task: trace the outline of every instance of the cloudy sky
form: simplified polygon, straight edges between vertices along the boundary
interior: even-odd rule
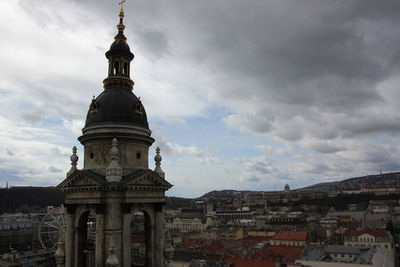
[[[146,109],[155,143],[151,148],[153,159],[155,147],[160,146],[163,157],[162,167],[173,186],[168,195],[196,197],[214,189],[279,190],[287,183],[293,188],[358,176],[400,170],[400,87],[400,0],[217,0],[195,1],[169,0],[127,0],[125,7],[125,32],[132,51],[136,56],[131,67],[132,78],[135,82],[134,94],[140,96]],[[69,156],[73,145],[78,146],[81,168],[83,162],[82,147],[78,141],[91,98],[102,91],[102,81],[107,75],[107,62],[104,55],[116,34],[119,8],[117,0],[15,0],[0,2],[0,186],[11,185],[55,186],[63,180],[70,166]],[[152,158],[150,168],[155,167]]]

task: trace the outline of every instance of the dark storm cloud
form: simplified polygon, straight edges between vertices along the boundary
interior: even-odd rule
[[[164,57],[169,54],[168,41],[166,37],[162,31],[158,30],[145,28],[142,28],[136,32],[139,33],[133,41],[138,44],[145,48],[148,55],[153,55],[153,59],[160,59]]]
[[[141,15],[128,27],[134,31],[135,23],[162,31],[168,47],[169,57],[193,68],[202,76],[208,77],[213,87],[202,89],[211,101],[227,108],[232,112],[223,119],[231,127],[257,134],[293,142],[314,138],[306,147],[323,155],[324,163],[317,157],[304,160],[304,166],[295,164],[289,175],[296,177],[304,173],[331,176],[340,173],[354,173],[356,165],[361,170],[377,170],[382,165],[387,170],[397,170],[396,152],[390,157],[379,160],[380,155],[367,159],[363,158],[374,141],[363,143],[361,148],[352,146],[365,136],[398,135],[400,109],[394,97],[388,97],[380,88],[381,84],[400,73],[400,2],[395,0],[353,0],[323,1],[312,0],[220,1],[194,2],[162,1],[128,2],[134,6],[138,3]],[[244,168],[250,173],[245,177],[260,177],[259,174],[272,172],[275,178],[280,171],[253,161],[253,165],[249,163]],[[348,147],[352,147],[358,152],[352,155]],[[161,46],[163,41],[155,42]],[[347,142],[342,144],[344,138]]]
[[[200,72],[214,76],[216,88],[209,88],[214,96],[212,100],[229,106],[225,99],[235,99],[253,95],[264,100],[264,104],[276,102],[288,105],[315,107],[324,112],[352,112],[358,108],[383,102],[376,88],[377,84],[398,70],[399,63],[400,39],[399,20],[400,7],[397,1],[352,0],[330,1],[307,0],[303,1],[290,0],[252,1],[223,1],[191,2],[150,0],[148,1],[130,1],[125,3],[127,31],[136,41],[131,45],[152,54],[157,57],[167,54],[198,66]],[[117,11],[117,4],[106,1],[79,1],[80,4],[102,14],[106,22],[111,22],[116,15],[108,12],[113,5]],[[269,132],[270,128],[256,129],[260,124],[248,126],[257,131]],[[253,117],[264,117],[262,113]]]
[[[341,146],[334,144],[323,143],[319,142],[321,143],[315,143],[311,145],[311,149],[317,152],[324,153],[334,153],[345,150],[345,148]]]
[[[384,105],[385,101],[377,90],[377,85],[398,71],[399,62],[400,32],[399,28],[393,25],[400,25],[399,16],[393,15],[400,13],[399,5],[393,1],[386,1],[382,6],[373,1],[275,1],[243,3],[229,1],[229,8],[225,8],[226,1],[211,1],[204,5],[193,3],[174,9],[175,2],[171,1],[168,6],[161,4],[169,15],[161,14],[156,24],[165,24],[164,32],[166,40],[173,39],[176,46],[171,53],[172,58],[183,56],[179,51],[185,51],[187,61],[193,60],[194,64],[213,77],[217,87],[211,91],[212,100],[227,105],[240,115],[233,118],[246,123],[235,123],[257,133],[271,131],[270,123],[272,118],[269,114],[274,114],[275,122],[298,114],[301,109],[314,108],[319,112],[330,114],[362,112],[364,121],[369,119],[369,107]],[[296,140],[305,135],[283,130],[277,132],[283,139]],[[267,112],[248,115],[241,112],[247,108],[259,110],[263,106],[270,106]],[[348,135],[352,128],[337,128],[338,133],[333,135]],[[380,132],[382,128],[371,125],[367,132]],[[235,100],[242,100],[242,107],[232,106]],[[252,102],[249,95],[257,96],[260,101]],[[392,124],[384,127],[390,131],[397,128]],[[359,134],[356,129],[352,134]],[[387,12],[392,15],[383,16]]]
[[[400,126],[399,122],[400,118],[397,114],[383,114],[379,115],[373,114],[367,117],[363,116],[350,118],[343,120],[337,121],[337,126],[343,129],[343,135],[346,137],[353,137],[357,135],[362,135],[370,133],[375,133],[395,135],[399,135],[400,131]]]

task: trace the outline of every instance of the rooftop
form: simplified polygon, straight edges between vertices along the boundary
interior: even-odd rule
[[[372,258],[376,251],[376,248],[372,247],[354,247],[334,245],[322,246],[313,246],[309,245],[306,249],[303,254],[299,259],[299,261],[318,261],[331,262],[335,262],[335,259],[331,255],[332,253],[345,254],[349,254],[353,255],[351,262],[352,263],[364,264],[371,263]]]
[[[379,236],[383,237],[387,237],[389,235],[383,230],[353,230],[345,233],[345,236],[359,236],[364,234],[368,234],[376,237]]]
[[[307,232],[305,231],[298,232],[290,231],[280,231],[271,239],[276,240],[291,240],[302,241],[306,241],[307,236]]]

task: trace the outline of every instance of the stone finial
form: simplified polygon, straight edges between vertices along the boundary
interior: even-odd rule
[[[156,149],[156,156],[154,157],[156,168],[155,166],[154,172],[158,174],[160,177],[165,178],[165,174],[161,168],[161,164],[162,158],[160,154],[160,149],[158,146]]]
[[[57,246],[57,249],[54,256],[57,265],[55,266],[60,267],[65,267],[65,247],[63,235],[61,232]]]
[[[116,249],[113,247],[112,246],[109,250],[109,256],[106,261],[106,266],[108,267],[117,266],[119,265],[119,261],[116,255]]]
[[[112,147],[110,150],[110,155],[111,161],[109,165],[106,169],[106,180],[109,182],[120,182],[120,181],[122,177],[122,169],[119,164],[118,162],[120,153],[119,155],[118,143],[116,138],[113,138],[112,143]]]
[[[110,156],[112,160],[119,160],[119,155],[118,142],[116,138],[113,138],[112,143],[112,147],[110,151]]]
[[[77,164],[79,157],[77,155],[77,149],[75,145],[72,149],[72,155],[70,156],[71,164],[71,168],[67,174],[67,177],[71,174],[77,170]]]

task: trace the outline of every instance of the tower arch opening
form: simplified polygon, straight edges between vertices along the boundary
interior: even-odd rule
[[[152,221],[151,216],[146,210],[134,210],[130,216],[130,232],[131,240],[130,244],[131,258],[131,266],[149,266],[149,263],[152,262],[152,235],[153,225]]]
[[[128,64],[125,62],[123,66],[123,73],[124,75],[128,75]]]
[[[95,254],[96,238],[96,216],[95,212],[91,210],[86,211],[82,212],[78,220],[77,227],[77,260],[78,266],[87,267],[94,267],[96,258]]]
[[[114,62],[113,74],[115,75],[119,74],[119,62],[117,61]]]

